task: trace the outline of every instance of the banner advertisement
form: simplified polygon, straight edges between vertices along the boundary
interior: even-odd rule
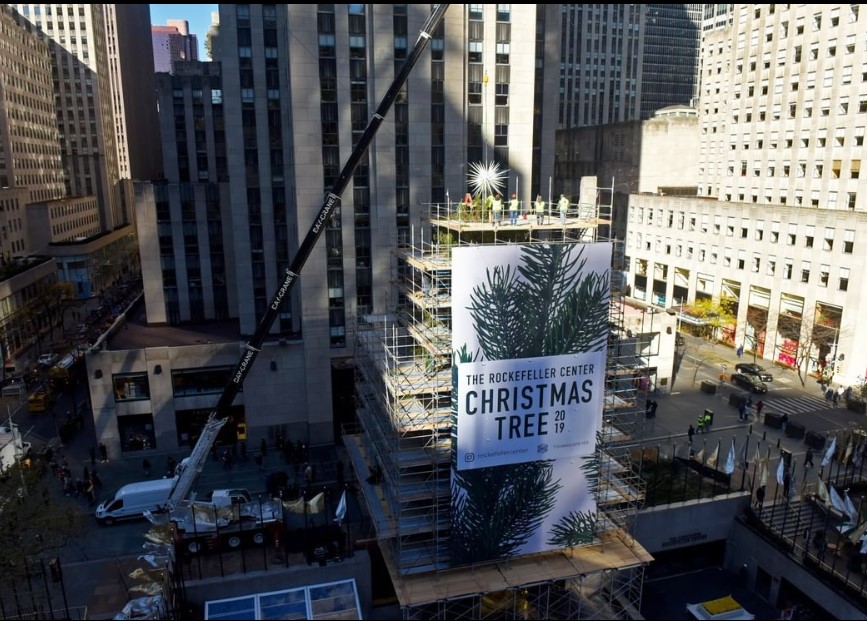
[[[602,424],[610,287],[611,243],[591,244],[536,244],[453,248],[452,301],[453,375],[453,433],[451,555],[453,565],[490,561],[591,542],[595,533],[598,466],[595,456],[596,435]]]

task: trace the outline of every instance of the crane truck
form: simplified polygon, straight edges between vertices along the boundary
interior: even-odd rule
[[[250,339],[243,349],[239,360],[232,373],[189,456],[179,467],[174,485],[164,508],[170,512],[182,504],[198,477],[220,430],[227,420],[228,412],[260,350],[263,343],[277,316],[282,303],[290,294],[315,245],[322,234],[353,174],[408,77],[442,20],[449,4],[439,4],[434,6],[404,64],[390,85],[330,191],[326,193],[325,200],[291,262],[282,275],[282,281]]]

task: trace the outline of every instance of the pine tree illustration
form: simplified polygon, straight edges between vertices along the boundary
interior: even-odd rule
[[[497,266],[488,270],[486,282],[472,289],[469,308],[482,353],[476,359],[498,360],[556,355],[601,350],[605,348],[609,289],[608,273],[583,272],[586,262],[583,246],[575,253],[575,245],[534,245],[523,248],[520,268]],[[555,505],[561,482],[553,480],[553,461],[538,461],[527,463],[453,472],[451,550],[453,562],[460,564],[503,558],[516,554],[542,523]],[[552,532],[552,539],[587,532],[587,516],[574,516],[575,524],[560,524],[564,533]],[[457,404],[453,399],[453,412],[456,419]],[[468,356],[465,345],[460,353]],[[575,278],[581,279],[576,288]]]
[[[553,526],[547,544],[554,546],[570,546],[593,543],[597,524],[597,514],[591,511],[572,511],[563,517]],[[602,432],[596,431],[596,450],[587,456],[583,456],[581,468],[588,484],[588,492],[595,497],[598,493],[601,468],[601,461],[599,457],[599,448],[603,441]]]

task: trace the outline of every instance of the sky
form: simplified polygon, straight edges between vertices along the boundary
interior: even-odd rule
[[[165,25],[168,19],[180,19],[189,21],[189,32],[197,36],[199,59],[204,61],[208,60],[204,47],[205,39],[211,23],[211,13],[218,10],[218,4],[150,4],[151,25]]]

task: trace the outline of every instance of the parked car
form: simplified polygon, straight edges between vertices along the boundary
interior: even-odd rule
[[[39,356],[37,362],[39,367],[45,369],[50,368],[56,361],[58,357],[57,354],[51,353],[47,353]]]
[[[753,375],[749,375],[744,373],[733,373],[730,378],[731,383],[741,388],[757,394],[762,394],[766,393],[768,389],[766,384],[757,377]]]
[[[739,363],[735,365],[735,369],[737,372],[758,377],[761,381],[766,382],[773,381],[773,376],[763,367],[757,364],[751,363]]]

